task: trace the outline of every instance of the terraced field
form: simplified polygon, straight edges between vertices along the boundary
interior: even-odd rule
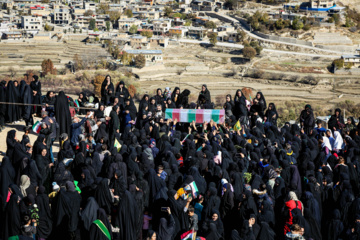
[[[57,69],[64,68],[64,64],[65,64],[72,60],[75,54],[77,54],[95,59],[107,58],[109,55],[105,50],[99,46],[89,45],[76,41],[69,42],[65,43],[52,41],[26,42],[3,42],[0,43],[0,75],[7,73],[9,66],[19,70],[37,70],[41,69],[41,62],[45,59],[51,59]]]

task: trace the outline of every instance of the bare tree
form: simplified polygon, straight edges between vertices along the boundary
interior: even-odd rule
[[[10,67],[8,68],[9,74],[9,75],[11,78],[12,80],[16,75],[17,71],[12,67]]]

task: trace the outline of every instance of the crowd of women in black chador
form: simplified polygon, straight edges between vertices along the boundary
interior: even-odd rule
[[[37,104],[41,105],[41,83],[37,75],[34,75],[30,84],[26,84],[25,80],[22,80],[19,85],[18,81],[7,81],[9,82],[1,81],[0,84],[0,132],[4,129],[6,122],[12,123],[16,123],[21,120],[24,120],[26,125],[33,125],[33,114],[36,113],[40,114],[41,110],[41,106],[36,107],[26,104]],[[2,104],[6,102],[12,104]]]
[[[40,133],[33,145],[29,140],[27,133],[22,136],[14,130],[9,131],[6,139],[7,149],[0,166],[0,225],[1,239],[59,239],[104,239],[139,240],[144,239],[161,240],[178,239],[189,230],[195,230],[197,236],[210,240],[229,239],[233,240],[246,239],[360,239],[360,166],[359,162],[360,148],[359,126],[350,118],[346,125],[338,109],[331,118],[328,129],[323,128],[320,122],[316,123],[311,105],[306,105],[299,118],[300,124],[277,126],[278,114],[274,103],[267,104],[260,91],[250,103],[240,89],[224,98],[225,120],[224,124],[217,124],[212,121],[200,124],[182,123],[165,118],[164,110],[168,108],[212,108],[211,95],[206,85],[202,86],[196,103],[189,101],[190,90],[175,87],[174,92],[157,90],[155,96],[144,95],[137,108],[123,81],[115,87],[108,75],[102,84],[99,108],[93,114],[99,128],[89,135],[86,126],[80,135],[78,147],[72,145],[71,119],[69,109],[69,98],[62,91],[55,97],[52,91],[41,101],[50,112],[52,110],[59,125],[59,154],[54,164],[50,159],[47,137]],[[35,77],[33,83],[29,86],[22,82],[18,87],[11,81],[6,84],[1,81],[0,88],[2,101],[38,103],[41,90],[39,80]],[[5,121],[12,122],[29,116],[38,110],[14,105],[8,106],[0,105]],[[89,101],[96,102],[95,97],[80,93],[78,101],[81,106]],[[105,110],[109,106],[113,107],[109,117],[105,117]],[[198,195],[193,195],[193,183],[197,185]],[[31,98],[26,95],[18,92],[30,92]],[[239,130],[237,122],[242,123]]]

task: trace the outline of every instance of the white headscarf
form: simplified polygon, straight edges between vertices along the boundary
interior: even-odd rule
[[[323,137],[323,142],[321,146],[322,148],[326,147],[330,150],[328,151],[332,151],[332,149],[329,139],[327,137]]]
[[[335,139],[334,146],[333,148],[338,150],[342,149],[343,141],[343,139],[340,133],[341,132],[335,131],[334,134]]]
[[[28,196],[27,195],[26,189],[29,187],[31,182],[30,183],[30,178],[26,175],[22,175],[20,181],[21,182],[20,187],[21,192],[24,197]]]
[[[333,134],[331,130],[332,129],[327,129],[326,132],[330,131],[328,132],[330,132],[330,137],[334,138]]]

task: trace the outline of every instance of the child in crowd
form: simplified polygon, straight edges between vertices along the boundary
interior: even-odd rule
[[[201,217],[203,208],[202,202],[203,204],[204,198],[202,195],[199,195],[197,202],[196,202],[194,207],[194,211],[198,217],[198,221],[201,221]]]
[[[152,219],[151,215],[149,214],[148,210],[146,210],[144,211],[143,220],[143,225],[142,230],[143,228],[143,234],[141,235],[146,236],[147,236],[150,224],[150,222]]]
[[[28,237],[33,238],[33,234],[34,236],[36,233],[36,228],[37,224],[35,219],[31,219],[30,216],[26,215],[25,214],[23,221],[24,219],[25,226],[24,224],[21,228],[22,235]],[[30,224],[34,223],[33,224],[33,225]]]

